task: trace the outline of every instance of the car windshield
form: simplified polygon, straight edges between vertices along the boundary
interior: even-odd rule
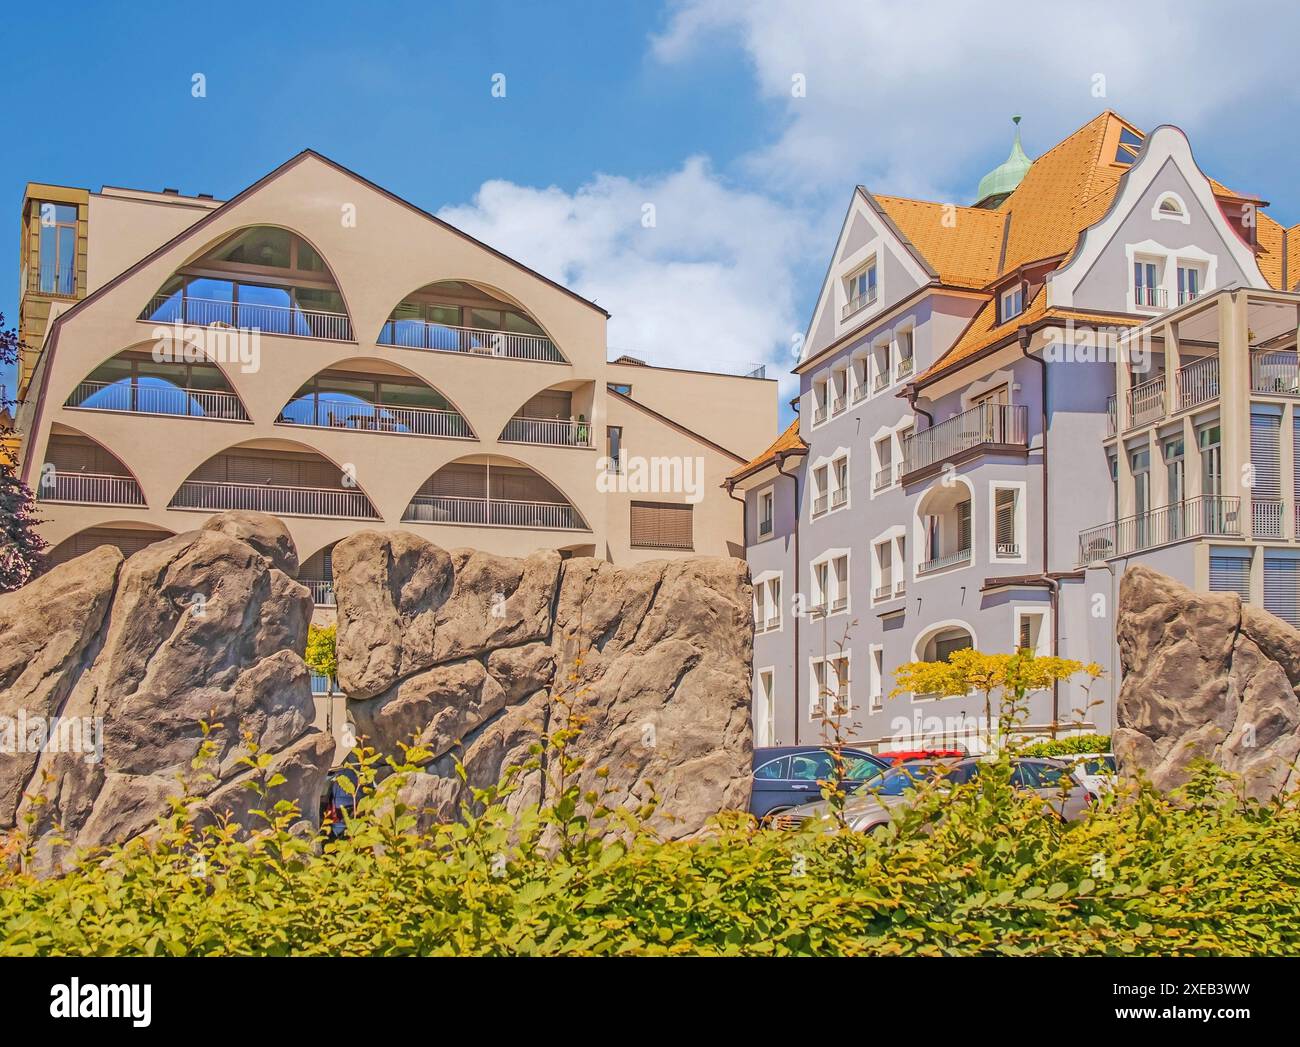
[[[940,776],[950,782],[964,781],[967,776],[962,767],[926,762],[911,762],[892,769],[884,774],[872,787],[872,791],[884,796],[900,796],[910,789],[917,789],[927,780]]]
[[[872,759],[846,757],[846,768],[845,779],[853,781],[866,781],[878,777],[884,772],[884,768]]]

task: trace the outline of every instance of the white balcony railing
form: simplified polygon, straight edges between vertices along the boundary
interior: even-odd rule
[[[815,408],[814,415],[814,424],[820,424],[826,421],[829,416],[829,406],[824,404],[820,404]]]
[[[171,416],[247,421],[248,416],[238,396],[232,392],[224,391],[188,389],[176,386],[133,384],[127,381],[117,382],[86,381],[78,384],[66,403],[67,408],[113,411]]]
[[[1106,405],[1107,427],[1107,435],[1112,436],[1116,435],[1117,429],[1117,394],[1112,393],[1107,398]]]
[[[1177,371],[1177,390],[1179,410],[1191,408],[1218,398],[1220,390],[1219,356],[1207,356],[1187,364]]]
[[[586,530],[586,526],[575,508],[565,503],[432,495],[417,495],[409,504],[402,518],[407,522],[417,522],[566,530]]]
[[[370,432],[390,433],[459,439],[475,439],[473,431],[464,417],[454,410],[414,406],[398,406],[332,398],[322,395],[303,397],[288,404],[276,419],[276,424],[306,426]]]
[[[827,512],[829,505],[829,495],[821,495],[814,499],[813,508],[813,516],[819,516]]]
[[[390,320],[385,322],[378,340],[380,344],[442,352],[451,352],[482,356],[490,356],[538,362],[565,363],[565,358],[549,337],[539,334],[512,332],[443,324],[419,320]]]
[[[893,594],[893,584],[889,572],[884,572],[881,576],[881,584],[876,587],[873,591],[873,599],[880,600],[891,598]]]
[[[1251,504],[1252,514],[1252,535],[1256,538],[1282,538],[1283,504],[1280,499],[1252,498]]]
[[[880,491],[890,486],[893,482],[894,468],[892,463],[884,466],[875,472],[873,480],[873,491]]]
[[[899,380],[908,377],[913,373],[914,367],[914,357],[904,357],[899,360],[897,368],[896,378]]]
[[[1133,387],[1128,392],[1128,420],[1130,427],[1162,417],[1165,412],[1165,377],[1163,374]]]
[[[832,411],[834,414],[838,414],[844,411],[847,405],[847,396],[842,395],[835,397],[832,407]]]
[[[236,302],[192,297],[174,293],[155,295],[138,318],[142,321],[191,325],[199,327],[215,326],[256,331],[267,334],[289,335],[327,340],[352,341],[353,337],[351,321],[346,314],[289,306]]]
[[[842,320],[865,308],[876,300],[878,291],[877,286],[872,286],[862,294],[855,297],[846,302],[842,309]]]
[[[1240,498],[1215,495],[1195,497],[1167,506],[1086,529],[1079,534],[1078,564],[1082,566],[1096,560],[1125,555],[1194,537],[1209,536],[1224,536],[1237,537],[1241,535]]]
[[[500,441],[552,446],[588,448],[592,447],[591,426],[587,421],[567,419],[550,419],[515,416],[508,421],[501,435]]]
[[[1252,388],[1254,392],[1270,394],[1295,395],[1300,394],[1300,363],[1295,350],[1285,351],[1257,352],[1251,357]]]
[[[52,470],[47,474],[43,473],[37,489],[37,496],[40,501],[104,505],[144,506],[146,503],[139,485],[135,479],[129,476]]]
[[[299,486],[187,480],[183,483],[168,508],[214,510],[240,509],[274,514],[371,520],[380,518],[363,492],[356,489],[299,487]]]
[[[307,587],[311,592],[314,604],[321,606],[335,606],[335,600],[334,589],[332,580],[298,578],[299,583]]]
[[[988,403],[979,405],[921,431],[911,433],[903,439],[899,476],[906,483],[908,475],[936,466],[949,459],[981,447],[1026,447],[1028,442],[1028,412],[1026,406]]]
[[[889,386],[891,381],[888,365],[887,363],[876,375],[872,385],[873,392],[877,393],[883,390]]]
[[[1168,296],[1167,292],[1164,288],[1150,287],[1137,287],[1134,293],[1134,302],[1137,307],[1146,309],[1155,308],[1163,309],[1167,306]]]
[[[917,574],[927,574],[970,561],[971,557],[971,548],[966,548],[922,562],[917,569]]]

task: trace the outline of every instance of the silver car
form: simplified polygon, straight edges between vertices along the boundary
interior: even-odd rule
[[[874,780],[863,792],[844,799],[843,813],[848,826],[856,831],[870,833],[885,828],[891,820],[891,810],[903,803],[927,780],[936,780],[940,787],[950,787],[973,780],[978,775],[983,761],[977,758],[966,758],[956,761],[915,761],[893,768]],[[1014,784],[1043,798],[1051,812],[1066,822],[1082,818],[1091,800],[1089,793],[1071,774],[1068,767],[1059,761],[1043,759],[1013,758]],[[773,824],[780,828],[796,829],[808,819],[830,819],[830,803],[822,800],[794,808],[774,817]]]

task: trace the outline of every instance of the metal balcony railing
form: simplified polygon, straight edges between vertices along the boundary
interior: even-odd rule
[[[66,297],[76,297],[76,275],[75,264],[70,262],[59,265],[47,261],[39,265],[38,269],[30,271],[25,282],[25,290],[39,294]]]
[[[781,626],[781,618],[779,613],[765,617],[765,627],[764,631],[773,631],[778,630]]]
[[[129,476],[97,473],[52,470],[49,474],[43,473],[37,489],[37,496],[40,501],[104,505],[142,506],[146,504],[141,488],[135,479]]]
[[[892,463],[877,470],[874,475],[873,490],[878,491],[882,490],[890,486],[893,481],[894,469]]]
[[[178,386],[144,385],[124,381],[118,382],[86,381],[77,385],[66,403],[67,408],[228,420],[249,421],[248,416],[238,396],[234,392],[182,388]]]
[[[1163,374],[1133,387],[1128,391],[1128,425],[1135,426],[1162,417],[1165,413],[1165,377]]]
[[[566,419],[549,419],[515,416],[508,421],[501,435],[500,441],[552,446],[588,448],[592,447],[591,425],[587,421]]]
[[[474,439],[474,433],[465,418],[457,412],[445,409],[362,402],[320,395],[303,397],[288,404],[276,418],[276,424],[293,425],[372,432],[391,433],[460,439]]]
[[[1287,351],[1257,352],[1251,356],[1251,369],[1252,391],[1267,394],[1300,395],[1300,363],[1295,350]]]
[[[878,291],[876,286],[872,286],[864,293],[848,301],[842,308],[842,320],[865,308],[876,300]]]
[[[1167,307],[1168,295],[1164,288],[1148,287],[1139,287],[1135,289],[1134,302],[1137,307],[1146,308],[1163,308]]]
[[[1195,290],[1180,290],[1177,295],[1178,303],[1180,306],[1196,300],[1200,297],[1200,292]]]
[[[906,589],[906,585],[905,581],[900,579],[895,586],[895,597],[897,597],[905,595]]]
[[[848,500],[849,491],[847,486],[842,486],[835,489],[831,495],[831,508],[839,508],[846,504]]]
[[[1283,502],[1279,499],[1252,498],[1251,503],[1252,527],[1252,536],[1256,538],[1283,538],[1282,522],[1283,518]]]
[[[905,357],[900,359],[897,369],[896,378],[899,380],[908,377],[913,373],[914,367],[914,357]]]
[[[900,478],[905,481],[909,475],[936,466],[949,459],[981,447],[1028,447],[1028,413],[1026,405],[982,404],[924,430],[910,434],[903,439]]]
[[[847,403],[847,397],[842,395],[836,397],[833,402],[832,411],[834,414],[838,414],[845,410]]]
[[[576,509],[569,504],[537,501],[493,499],[481,497],[418,495],[409,503],[402,521],[564,530],[587,530],[586,526]]]
[[[315,605],[322,606],[335,606],[335,600],[334,589],[332,580],[298,578],[299,582],[310,590]]]
[[[442,352],[451,352],[538,362],[565,363],[566,359],[549,337],[540,334],[513,332],[443,324],[419,320],[390,320],[383,325],[378,340],[380,344]]]
[[[139,320],[157,323],[187,324],[199,327],[216,326],[257,331],[266,334],[288,335],[329,340],[353,341],[351,319],[345,314],[290,306],[237,302],[192,297],[174,293],[155,295],[140,315]]]
[[[831,604],[831,613],[839,613],[847,609],[848,603],[848,596],[838,596]]]
[[[814,411],[814,424],[820,424],[826,421],[829,415],[829,409],[827,405],[823,404],[819,404]]]
[[[374,520],[380,518],[364,493],[356,489],[303,487],[299,486],[187,480],[181,486],[169,504],[169,508],[215,510],[239,509],[276,514],[315,517]]]
[[[999,557],[1019,557],[1020,553],[1020,543],[1013,541],[998,541],[996,544],[995,555]]]
[[[813,507],[813,516],[818,516],[825,513],[828,509],[829,503],[829,499],[828,495],[821,495],[814,500]]]
[[[922,562],[917,569],[918,574],[925,574],[962,564],[971,560],[971,548],[966,548]]]
[[[1207,536],[1240,537],[1241,533],[1239,513],[1240,498],[1210,495],[1197,497],[1141,514],[1137,514],[1081,531],[1079,536],[1078,565],[1083,566],[1095,560],[1125,555],[1189,538]]]
[[[1191,408],[1218,398],[1220,391],[1220,381],[1219,360],[1218,356],[1207,356],[1181,367],[1177,373],[1177,390],[1179,410]]]
[[[773,520],[769,518],[760,520],[758,528],[758,534],[760,538],[769,537],[773,532]]]
[[[1107,398],[1106,405],[1107,427],[1107,435],[1112,436],[1116,435],[1117,429],[1117,405],[1118,401],[1117,394],[1112,393]]]
[[[891,381],[888,364],[885,364],[883,368],[877,373],[872,386],[873,392],[880,392],[889,386]]]
[[[873,599],[877,600],[881,600],[889,598],[893,595],[893,584],[889,573],[882,573],[881,578],[881,584],[876,587],[873,591]]]

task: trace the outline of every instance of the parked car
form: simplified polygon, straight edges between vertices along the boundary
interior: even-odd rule
[[[958,760],[966,757],[968,753],[961,749],[918,749],[916,750],[892,750],[879,754],[881,758],[887,761],[890,766],[897,766],[909,762],[935,760]]]
[[[950,786],[971,782],[980,772],[982,759],[968,757],[955,761],[918,761],[905,763],[893,768],[871,781],[869,789],[845,800],[843,813],[848,825],[856,831],[869,832],[881,830],[889,824],[893,809],[906,802],[919,786],[932,778]],[[1082,817],[1091,801],[1088,791],[1072,776],[1068,767],[1059,761],[1044,759],[1015,758],[1013,783],[1019,788],[1036,793],[1046,800],[1052,812],[1065,821],[1073,821]],[[773,818],[773,824],[781,828],[796,829],[808,818],[827,818],[830,806],[824,799],[788,810]]]
[[[823,746],[780,746],[756,748],[753,753],[753,777],[749,812],[762,821],[780,812],[821,798],[821,783],[830,779],[834,771],[834,759],[832,751]],[[888,765],[884,760],[861,749],[844,748],[845,763],[843,784],[847,792],[852,792],[883,772]]]
[[[1069,766],[1073,775],[1088,791],[1096,799],[1100,799],[1104,794],[1114,790],[1117,779],[1117,768],[1116,759],[1113,753],[1084,753],[1065,756],[1060,759]]]

